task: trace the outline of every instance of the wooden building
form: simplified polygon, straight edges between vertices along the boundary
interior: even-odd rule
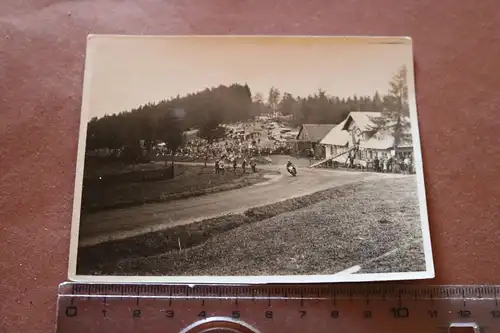
[[[355,153],[355,163],[360,165],[366,168],[368,162],[376,158],[388,158],[394,156],[402,157],[403,158],[407,156],[412,157],[413,148],[410,129],[406,129],[405,136],[410,138],[410,139],[402,140],[396,147],[394,137],[391,133],[382,133],[377,127],[374,120],[383,116],[378,112],[350,112],[346,119],[332,129],[322,138],[321,143],[325,150],[325,159],[333,158],[333,160],[341,163],[345,163],[347,159],[347,154],[337,156],[357,146]],[[404,120],[409,123],[409,118]]]
[[[314,152],[315,157],[320,158],[324,157],[325,153],[324,146],[320,144],[321,140],[325,137],[326,134],[332,130],[336,126],[333,124],[303,124],[300,129],[297,135],[296,140],[296,149],[300,155],[308,155],[310,151]]]

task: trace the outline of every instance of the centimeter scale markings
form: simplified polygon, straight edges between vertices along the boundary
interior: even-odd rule
[[[262,332],[354,332],[446,332],[454,330],[458,332],[500,332],[500,308],[497,296],[500,292],[500,286],[442,286],[350,284],[304,286],[228,286],[132,285],[64,283],[59,287],[57,333],[102,332],[181,332],[185,333],[208,332],[238,332],[243,333]]]

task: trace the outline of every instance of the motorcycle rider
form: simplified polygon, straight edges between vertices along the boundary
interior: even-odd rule
[[[296,169],[295,168],[291,161],[289,159],[286,165],[286,170],[290,172],[290,168]]]

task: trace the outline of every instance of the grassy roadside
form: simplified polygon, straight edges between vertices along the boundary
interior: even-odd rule
[[[201,221],[186,225],[178,226],[161,231],[153,232],[130,238],[100,244],[79,249],[78,254],[78,269],[87,274],[98,272],[105,272],[109,269],[114,269],[115,262],[122,259],[152,256],[161,253],[183,249],[199,245],[216,235],[226,232],[246,224],[267,219],[283,213],[306,207],[321,201],[342,196],[344,191],[357,187],[356,183],[337,188],[330,189],[264,206],[250,209],[241,214],[231,214]]]
[[[412,192],[414,178],[404,178],[357,184],[357,186],[343,188],[341,195],[334,199],[328,199],[302,209],[281,214],[274,217],[240,227],[213,237],[201,245],[183,250],[172,251],[156,256],[119,261],[116,266],[117,273],[125,274],[172,275],[282,275],[305,274],[332,274],[357,264],[366,262],[404,244],[414,237],[419,237],[420,223],[416,193]]]
[[[236,174],[231,171],[224,174],[215,174],[213,169],[200,166],[178,164],[175,168],[176,177],[170,180],[162,181],[126,183],[107,185],[91,186],[84,184],[82,205],[83,209],[86,213],[90,213],[108,209],[121,208],[159,202],[164,202],[235,189],[256,184],[267,180],[266,176],[278,173],[267,170],[260,170],[256,173],[249,173],[243,174],[240,169]]]
[[[409,237],[418,236],[420,222],[418,212],[415,181],[413,177],[352,184],[250,210],[241,215],[230,215],[115,242],[101,244],[79,250],[78,274],[129,275],[231,275],[330,274],[378,256],[402,244]]]
[[[426,268],[425,257],[422,239],[418,238],[399,248],[393,251],[388,254],[362,265],[362,269],[356,273],[377,273],[400,272],[410,272],[425,271]]]

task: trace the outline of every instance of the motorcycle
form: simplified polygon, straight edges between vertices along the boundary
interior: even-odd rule
[[[296,168],[292,165],[291,165],[287,167],[287,171],[293,176],[296,176],[297,174]]]

